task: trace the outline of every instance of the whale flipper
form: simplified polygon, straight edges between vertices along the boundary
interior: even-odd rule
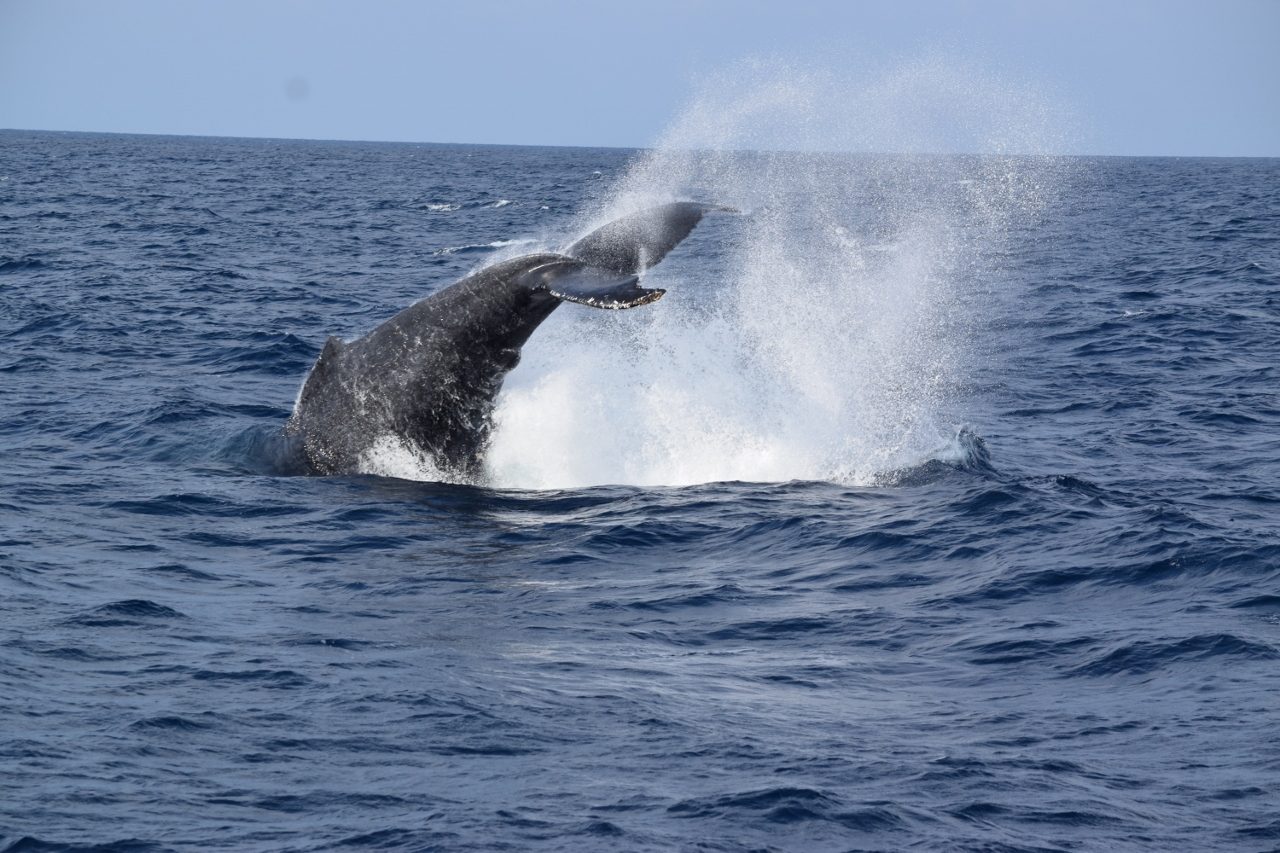
[[[665,294],[664,290],[639,287],[639,276],[622,274],[588,264],[579,260],[566,258],[535,268],[524,276],[525,284],[535,291],[542,290],[561,300],[603,309],[622,309],[634,307],[655,301]]]
[[[565,250],[565,254],[597,267],[624,274],[639,274],[658,263],[693,230],[708,211],[726,209],[711,205],[693,202],[674,202],[643,210],[608,223],[576,241]]]

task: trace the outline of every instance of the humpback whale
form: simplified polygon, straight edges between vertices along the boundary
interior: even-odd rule
[[[474,481],[480,475],[491,432],[494,405],[506,374],[519,363],[521,348],[540,324],[564,301],[605,309],[625,309],[656,301],[666,291],[640,287],[640,274],[660,261],[693,230],[706,212],[720,208],[693,202],[675,202],[639,211],[595,229],[560,252],[541,252],[503,261],[473,273],[405,309],[361,338],[348,342],[330,336],[304,382],[284,432],[301,455],[307,469],[317,474],[358,474],[363,454],[389,435],[432,461],[443,473]]]

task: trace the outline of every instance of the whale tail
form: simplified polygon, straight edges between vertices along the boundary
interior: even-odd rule
[[[624,309],[646,304],[657,300],[665,294],[665,290],[639,287],[639,276],[622,274],[571,258],[561,258],[533,268],[522,277],[522,283],[534,291],[545,292],[561,300],[603,309]]]
[[[708,211],[729,209],[695,202],[674,202],[643,210],[610,222],[572,243],[564,252],[567,257],[533,268],[523,276],[523,283],[532,290],[545,292],[562,300],[604,309],[623,309],[650,303],[662,297],[666,291],[639,287],[639,275],[660,261],[693,230]]]
[[[587,234],[561,253],[545,252],[508,259],[481,269],[411,305],[360,338],[346,343],[331,337],[304,382],[285,433],[307,469],[323,475],[364,471],[367,455],[385,435],[427,458],[441,471],[473,482],[483,474],[482,461],[494,423],[492,412],[505,375],[519,363],[521,348],[540,324],[564,301],[607,309],[629,308],[658,300],[665,291],[640,287],[640,275],[681,242],[713,206],[681,202],[639,211]]]
[[[694,202],[674,202],[643,210],[606,224],[574,242],[563,253],[598,268],[622,275],[638,275],[659,262],[695,228],[707,211],[731,209]]]

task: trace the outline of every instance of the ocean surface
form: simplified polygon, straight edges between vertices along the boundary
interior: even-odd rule
[[[800,155],[146,137],[0,132],[0,851],[889,851],[1272,850],[1280,848],[1280,160]],[[591,225],[654,198],[727,203],[647,277],[666,298],[625,313],[564,306],[535,335],[503,393],[487,474],[475,483],[436,482],[404,449],[378,445],[363,476],[301,477],[281,460],[279,432],[327,335],[353,338],[463,274],[503,257],[562,245]]]

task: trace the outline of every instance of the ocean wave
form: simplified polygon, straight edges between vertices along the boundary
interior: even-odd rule
[[[433,251],[432,255],[446,255],[480,253],[486,253],[495,250],[515,246],[532,245],[538,241],[530,239],[513,239],[509,240],[498,240],[487,243],[447,247]]]
[[[26,272],[48,268],[48,264],[43,260],[35,256],[13,257],[0,255],[0,274]]]
[[[1235,659],[1236,666],[1246,661],[1262,662],[1280,659],[1280,649],[1266,643],[1249,640],[1229,634],[1207,634],[1166,641],[1143,641],[1127,643],[1071,670],[1069,675],[1096,677],[1127,675],[1143,675],[1155,672],[1170,674],[1179,666],[1220,658]]]
[[[49,841],[35,836],[23,836],[4,847],[0,853],[173,853],[174,849],[160,843],[131,838],[101,842],[84,842],[66,843]],[[4,837],[0,835],[0,842],[6,841]]]
[[[724,151],[699,163],[626,151],[405,146],[0,132],[0,172],[40,184],[5,200],[0,298],[0,680],[10,725],[0,743],[0,850],[369,848],[740,849],[1237,849],[1273,841],[1275,695],[1280,689],[1280,551],[1276,310],[1272,161],[1078,159],[1065,179],[1003,159],[859,157]],[[637,202],[646,187],[753,208],[752,217],[711,217],[647,279],[668,296],[636,312],[556,311],[508,375],[486,481],[454,484],[404,447],[377,443],[361,475],[303,478],[285,426],[301,382],[327,334],[351,337],[493,257],[537,248],[492,237],[532,235],[550,246],[589,226],[566,213]],[[745,112],[704,110],[716,123],[755,128],[804,89],[767,87]],[[1066,204],[1039,204],[1004,178],[1044,177],[1030,193]]]

